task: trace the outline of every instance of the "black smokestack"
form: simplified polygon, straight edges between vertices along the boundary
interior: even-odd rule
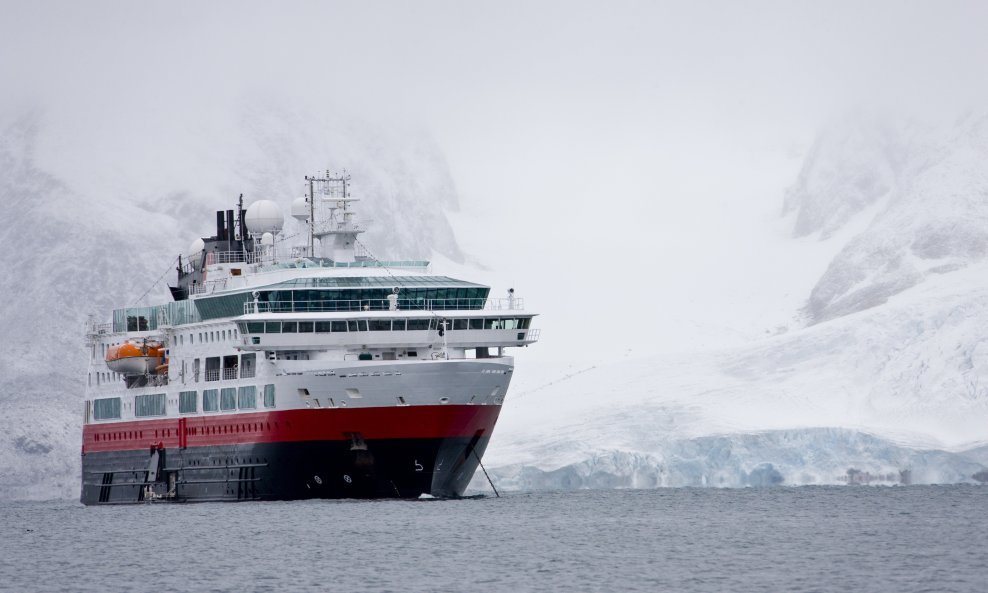
[[[226,211],[226,239],[228,243],[227,251],[234,251],[233,243],[235,239],[234,212],[232,209]]]
[[[224,215],[223,211],[216,211],[216,223],[217,227],[216,237],[218,241],[222,241],[226,239],[224,225]]]

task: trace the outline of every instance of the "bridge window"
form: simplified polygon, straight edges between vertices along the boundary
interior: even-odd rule
[[[468,319],[454,319],[452,329],[457,330],[464,330],[468,329]]]
[[[314,333],[314,326],[313,322],[298,322],[298,333]]]
[[[263,401],[264,407],[271,408],[275,407],[275,385],[271,384],[264,385]]]
[[[408,319],[407,322],[407,331],[418,331],[427,330],[429,327],[429,319]]]
[[[476,330],[483,329],[484,323],[484,319],[469,319],[469,329]]]
[[[391,331],[391,319],[374,319],[369,321],[369,331]]]

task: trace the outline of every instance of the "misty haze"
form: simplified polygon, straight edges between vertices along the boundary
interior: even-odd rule
[[[406,310],[417,293],[444,304],[400,324],[404,332],[420,321],[429,344],[354,342],[333,372],[354,361],[489,364],[471,392],[429,393],[431,407],[491,404],[490,423],[460,435],[466,476],[421,490],[425,496],[506,498],[516,513],[543,505],[593,514],[598,495],[615,509],[638,509],[643,499],[609,498],[611,489],[715,488],[814,491],[811,508],[841,504],[826,487],[964,485],[942,494],[977,508],[976,487],[988,480],[988,106],[987,6],[972,2],[782,3],[287,3],[133,4],[0,1],[0,194],[4,306],[0,326],[0,493],[27,517],[47,503],[74,509],[86,478],[79,447],[103,419],[93,417],[94,382],[113,380],[128,415],[127,389],[191,378],[198,353],[179,371],[178,329],[161,345],[164,368],[126,379],[105,368],[105,350],[140,334],[140,324],[92,333],[126,311],[169,305],[186,312],[217,287],[206,285],[211,237],[245,258],[208,271],[245,284],[230,323],[231,356],[202,354],[202,373],[259,367],[257,399],[274,407],[338,408],[340,395],[294,385],[265,393],[263,365],[285,359],[283,378],[304,350],[248,328],[247,321],[279,323],[277,304],[292,286],[314,288],[327,265],[369,290],[349,313]],[[307,176],[344,175],[363,234],[350,254],[316,230]],[[271,263],[303,273],[251,285],[239,263]],[[169,446],[140,441],[142,472],[169,472]],[[248,228],[249,206],[264,199],[277,205],[280,225]],[[388,406],[416,408],[417,381],[407,369]],[[630,582],[630,589],[718,590],[717,581],[691,588],[675,580]],[[138,503],[176,495],[165,478],[156,491],[142,473]],[[370,498],[418,498],[391,477],[385,489],[360,491]],[[904,488],[892,497],[917,517],[930,510]],[[351,430],[340,444],[374,454],[372,438]],[[111,502],[124,491],[100,477],[95,502]],[[217,498],[265,499],[254,490],[216,489]],[[350,411],[374,399],[347,382]],[[734,503],[709,492],[695,503],[713,510]],[[608,590],[608,583],[559,582],[558,589]],[[467,295],[489,312],[454,315]],[[304,487],[338,497],[317,473]],[[290,508],[273,506],[280,519],[306,529]],[[284,317],[284,336],[311,320]],[[965,579],[937,590],[977,590]],[[757,499],[741,498],[742,514],[755,513]],[[436,589],[474,590],[469,584],[444,583]],[[296,373],[323,371],[314,361]]]

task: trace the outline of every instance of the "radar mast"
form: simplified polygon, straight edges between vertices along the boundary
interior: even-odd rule
[[[321,255],[337,262],[354,262],[356,258],[356,249],[357,235],[365,231],[355,221],[351,203],[359,200],[350,196],[349,189],[350,174],[344,169],[342,173],[335,176],[326,171],[323,176],[305,176],[309,186],[309,221],[309,255],[315,257],[315,240],[319,239]]]

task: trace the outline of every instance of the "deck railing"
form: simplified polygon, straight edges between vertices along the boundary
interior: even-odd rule
[[[397,299],[393,305],[390,299],[381,299],[316,301],[249,301],[244,304],[244,314],[265,313],[295,313],[384,311],[392,310],[405,311],[452,311],[473,310],[520,311],[524,309],[524,300],[520,298],[502,299],[465,299]]]

